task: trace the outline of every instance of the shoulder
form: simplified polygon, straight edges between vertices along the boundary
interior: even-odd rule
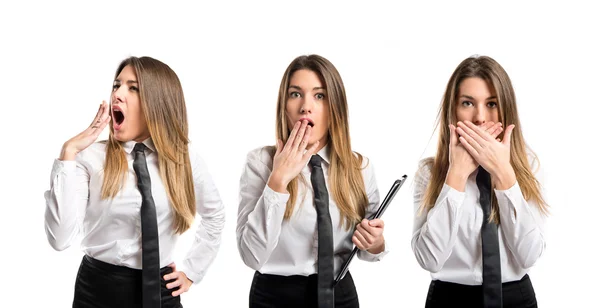
[[[254,149],[248,152],[246,156],[246,164],[261,164],[267,166],[271,169],[273,162],[273,157],[276,151],[275,146],[263,146]]]
[[[433,166],[434,158],[432,157],[429,157],[422,159],[419,161],[415,177],[415,181],[424,182],[428,182],[431,176],[431,170]]]
[[[531,169],[532,173],[535,174],[539,171],[540,167],[540,161],[537,155],[531,149],[527,149],[526,156],[527,154],[527,160]]]
[[[375,168],[373,163],[371,159],[368,157],[358,152],[353,151],[353,154],[356,159],[356,164],[360,164],[360,168],[365,182],[370,182],[375,176]]]
[[[202,149],[200,149],[194,146],[192,142],[188,143],[188,151],[190,162],[193,172],[195,172],[199,170],[204,172],[207,168],[207,166],[203,156],[202,155]]]
[[[356,151],[352,151],[352,153],[354,156],[356,160],[356,162],[360,162],[361,168],[361,169],[372,168],[371,160],[365,155]]]
[[[82,151],[76,156],[76,160],[78,163],[86,165],[91,163],[94,164],[99,163],[103,163],[105,159],[106,153],[106,140],[102,140],[104,141],[99,141],[92,144],[88,147]]]
[[[192,166],[196,164],[199,161],[203,161],[202,157],[199,150],[194,147],[194,144],[190,143],[188,143],[188,151],[190,162],[192,165]]]
[[[83,156],[95,156],[102,155],[102,156],[106,154],[107,141],[105,140],[101,140],[103,141],[98,141],[92,144],[88,147],[79,153]]]
[[[190,159],[192,162],[196,159],[199,158],[201,159],[202,158],[199,150],[195,147],[193,143],[189,142],[191,143],[188,143],[188,151]]]

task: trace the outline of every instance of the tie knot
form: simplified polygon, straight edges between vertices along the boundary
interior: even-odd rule
[[[147,148],[146,147],[143,143],[136,143],[136,145],[134,147],[134,151],[137,152],[145,152],[143,151]]]
[[[315,154],[311,157],[310,162],[311,167],[321,167],[321,163],[322,159],[320,156]]]
[[[479,182],[484,181],[482,182],[486,182],[490,180],[490,176],[488,172],[481,166],[478,167],[478,172],[476,177],[476,181]]]

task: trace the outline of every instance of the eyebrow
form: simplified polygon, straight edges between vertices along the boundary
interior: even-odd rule
[[[127,80],[126,83],[129,84],[133,84],[133,83],[137,84],[138,82],[135,80]],[[115,79],[114,82],[121,82],[121,80],[117,79]]]
[[[459,97],[463,97],[468,99],[475,100],[472,96],[466,95],[462,95]],[[485,100],[497,99],[497,97],[495,96],[490,96],[492,97],[489,97]]]
[[[290,85],[288,89],[293,88],[298,90],[302,90],[302,88],[298,86],[294,85]],[[314,86],[313,91],[316,90],[326,90],[325,87],[315,87]]]

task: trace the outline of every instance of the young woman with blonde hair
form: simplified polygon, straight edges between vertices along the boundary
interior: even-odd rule
[[[87,129],[64,143],[60,156],[54,163],[51,175],[50,190],[45,193],[46,205],[45,225],[49,242],[55,250],[65,250],[80,235],[84,256],[76,279],[73,307],[161,307],[181,307],[179,295],[201,280],[215,257],[220,244],[220,237],[224,224],[224,208],[217,190],[202,158],[189,149],[187,113],[181,84],[175,72],[168,65],[149,57],[131,57],[122,61],[115,74],[110,104],[102,103],[94,120]],[[173,253],[178,236],[190,228],[197,213],[202,217],[191,250],[178,268],[173,262]],[[109,140],[94,142],[107,124],[110,128]]]
[[[415,212],[412,247],[418,263],[431,273],[432,280],[427,298],[426,307],[537,307],[535,294],[527,272],[544,252],[545,244],[543,227],[548,208],[542,196],[542,189],[534,174],[539,165],[537,158],[526,146],[521,129],[513,87],[507,73],[494,59],[484,56],[466,58],[456,69],[448,83],[438,116],[440,132],[436,156],[422,161],[415,180],[414,196]]]
[[[358,298],[350,272],[334,287],[333,280],[355,244],[360,248],[359,258],[376,262],[386,253],[383,235],[383,221],[376,219],[370,221],[364,218],[374,212],[380,200],[372,165],[366,158],[352,151],[348,123],[348,110],[343,82],[336,68],[326,59],[316,54],[295,58],[285,71],[280,85],[277,108],[276,131],[277,137],[276,146],[261,147],[249,152],[240,183],[240,199],[237,227],[238,249],[245,264],[256,271],[250,292],[250,307],[334,307],[358,307]]]

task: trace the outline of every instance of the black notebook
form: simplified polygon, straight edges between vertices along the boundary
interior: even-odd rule
[[[408,176],[404,175],[403,174],[402,178],[395,181],[381,204],[375,213],[368,218],[370,220],[380,218],[383,214],[400,188],[404,183]],[[348,270],[351,262],[354,257],[357,253],[359,249],[355,246],[351,253],[349,257],[344,263],[339,273],[335,279],[334,285],[338,283],[344,276]]]

